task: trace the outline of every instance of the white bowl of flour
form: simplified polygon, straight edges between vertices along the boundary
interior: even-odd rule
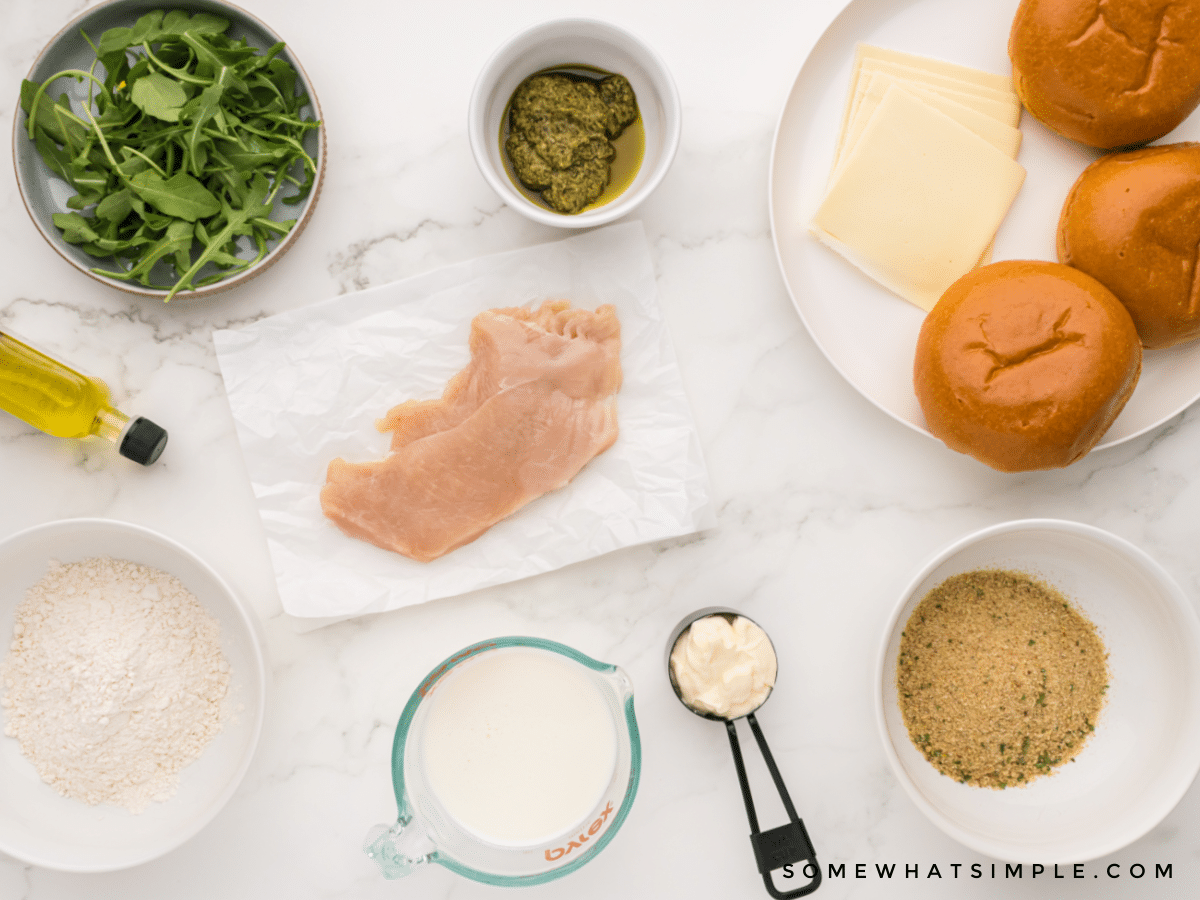
[[[140,526],[104,519],[73,519],[32,527],[0,543],[0,852],[38,866],[72,872],[112,871],[144,863],[177,848],[207,824],[233,795],[250,763],[262,728],[267,673],[253,615],[212,568],[175,541]]]

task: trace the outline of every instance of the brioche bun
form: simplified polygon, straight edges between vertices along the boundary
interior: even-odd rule
[[[1064,467],[1081,458],[1096,444],[1120,412],[1135,387],[1141,368],[1142,351],[1131,317],[1117,298],[1095,279],[1071,267],[1043,261],[1005,261],[978,268],[954,282],[925,319],[918,338],[914,367],[914,388],[930,431],[950,447],[1001,471],[1011,472]]]
[[[1200,0],[1022,0],[1013,20],[1009,43],[1015,91],[1031,114],[1059,134],[1094,147],[1110,149],[1153,141],[1175,128],[1200,102]]]
[[[1180,143],[1103,156],[1084,170],[1067,195],[1057,230],[1058,260],[1091,275],[1113,292],[1129,311],[1145,348],[1168,347],[1200,337],[1200,283],[1197,271],[1197,248],[1200,243],[1200,143]]]

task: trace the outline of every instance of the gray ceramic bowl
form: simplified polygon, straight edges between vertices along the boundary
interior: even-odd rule
[[[191,13],[206,12],[230,20],[229,36],[236,40],[245,38],[250,45],[263,50],[282,40],[272,29],[247,11],[219,0],[111,0],[89,9],[64,27],[41,52],[26,78],[39,84],[63,68],[89,69],[96,57],[81,32],[97,42],[103,32],[111,28],[132,26],[142,15],[155,10],[185,9]],[[176,279],[171,268],[159,262],[151,272],[152,287],[91,272],[91,268],[118,269],[115,260],[95,258],[65,240],[52,219],[53,214],[71,212],[65,203],[76,191],[49,170],[26,130],[26,114],[18,108],[14,116],[13,153],[19,190],[32,221],[51,246],[71,265],[93,278],[118,289],[150,298],[163,299]],[[269,218],[278,221],[297,219],[291,230],[256,264],[216,283],[176,294],[177,299],[201,298],[237,286],[258,274],[277,261],[296,240],[313,212],[322,186],[325,167],[325,127],[308,131],[303,146],[316,163],[316,174],[311,192],[303,202],[291,206],[282,202],[286,189],[277,198]],[[303,114],[319,121],[322,117],[317,97],[299,61],[286,45],[279,56],[291,65],[310,101]],[[87,85],[63,77],[50,85],[53,97],[65,91],[73,100],[77,112],[87,94]],[[239,238],[239,257],[252,258],[258,253],[248,238]],[[200,276],[217,273],[216,267],[206,265]]]

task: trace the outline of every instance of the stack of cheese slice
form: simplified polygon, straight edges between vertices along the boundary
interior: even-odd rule
[[[825,196],[809,228],[814,235],[886,287],[927,311],[956,279],[990,258],[990,245],[1023,182],[1026,170],[1015,161],[1021,138],[1018,124],[1021,106],[1008,77],[860,43],[837,150]]]

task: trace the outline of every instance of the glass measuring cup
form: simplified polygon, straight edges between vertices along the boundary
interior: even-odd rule
[[[761,629],[753,620],[729,608],[709,607],[694,612],[685,617],[671,633],[666,646],[666,664],[669,680],[678,699],[690,711],[704,718],[725,723],[751,831],[750,838],[758,867],[768,893],[778,900],[789,900],[810,894],[820,886],[822,880],[819,863],[803,822],[798,816],[755,714],[770,695],[773,684],[749,711],[739,710],[734,716],[725,717],[689,704],[676,677],[672,654],[680,640],[695,622],[710,616],[721,616],[732,625],[739,618],[745,619]],[[760,830],[734,721],[743,716],[748,722],[789,818],[787,824],[764,832]],[[804,863],[801,870],[804,876],[811,879],[808,884],[787,892],[778,891],[771,877],[773,871],[800,862]],[[777,657],[768,635],[766,640],[777,667]]]
[[[563,644],[539,638],[509,636],[480,642],[458,651],[432,670],[412,694],[398,722],[393,745],[391,774],[399,813],[395,824],[375,826],[364,843],[364,851],[377,862],[386,878],[401,878],[432,862],[468,878],[497,886],[533,885],[561,877],[585,865],[611,841],[631,808],[640,778],[641,748],[634,711],[632,683],[619,667],[599,662]],[[560,668],[565,680],[580,687],[582,703],[594,703],[611,724],[615,751],[611,774],[597,801],[565,827],[530,839],[497,833],[483,834],[477,824],[453,815],[436,788],[438,780],[424,751],[438,740],[438,716],[446,717],[446,705],[439,714],[435,696],[461,690],[472,666],[494,666],[504,660],[514,660],[531,652]]]

